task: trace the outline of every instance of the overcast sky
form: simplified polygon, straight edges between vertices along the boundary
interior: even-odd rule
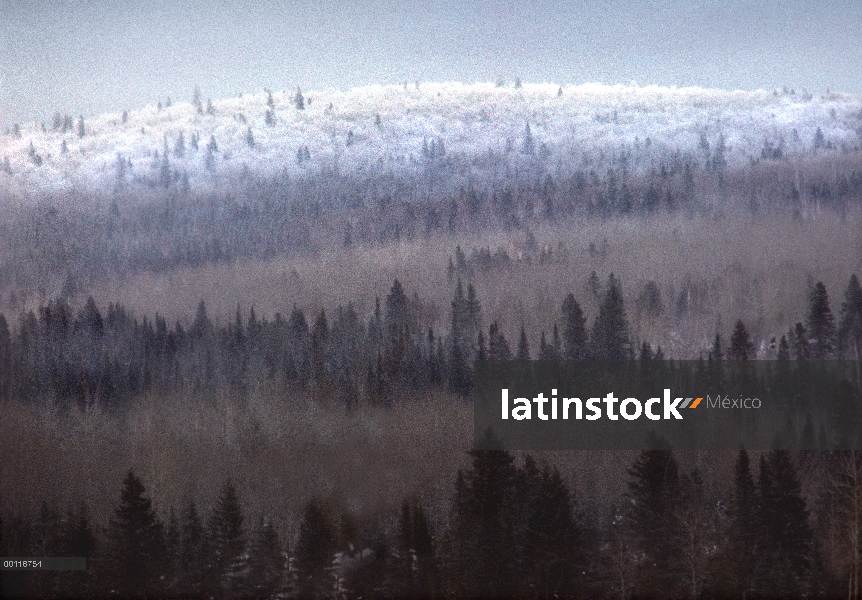
[[[48,120],[55,110],[83,115],[138,108],[167,97],[188,102],[197,83],[206,97],[219,98],[263,89],[312,88],[437,80],[492,81],[499,79],[561,83],[629,83],[752,89],[788,86],[820,93],[831,90],[862,94],[862,0],[631,0],[589,0],[582,2],[507,0],[377,0],[300,2],[103,0],[0,0],[0,124],[36,119]]]

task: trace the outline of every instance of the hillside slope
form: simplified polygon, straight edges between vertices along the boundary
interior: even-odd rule
[[[111,113],[84,119],[84,137],[79,137],[79,118],[68,131],[31,122],[0,135],[0,192],[9,197],[76,191],[91,194],[109,193],[118,188],[177,186],[179,190],[202,192],[218,189],[238,178],[289,178],[294,180],[333,173],[361,178],[391,175],[424,178],[431,172],[445,173],[444,186],[500,179],[537,169],[563,175],[580,170],[603,173],[610,167],[645,173],[676,161],[692,161],[703,166],[714,160],[741,165],[780,152],[785,158],[820,151],[852,152],[862,147],[862,97],[838,94],[816,97],[804,93],[626,86],[526,84],[517,89],[489,84],[427,83],[419,85],[362,87],[345,91],[323,90],[304,94],[304,109],[297,108],[296,90],[271,93],[265,92],[212,102],[211,114],[187,102],[160,108],[153,105],[127,114]],[[207,150],[212,138],[218,149]]]

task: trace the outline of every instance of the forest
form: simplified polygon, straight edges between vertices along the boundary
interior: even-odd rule
[[[671,449],[659,439],[644,451],[506,451],[490,441],[473,448],[473,361],[691,360],[713,365],[768,359],[789,368],[824,360],[862,361],[862,128],[855,104],[783,93],[754,99],[768,111],[801,105],[824,121],[776,124],[767,138],[745,136],[746,111],[726,130],[712,122],[675,148],[674,133],[566,150],[553,103],[579,92],[561,88],[541,100],[546,113],[508,118],[504,150],[471,151],[469,131],[451,140],[442,126],[421,133],[416,157],[406,160],[369,140],[388,135],[394,112],[340,114],[317,97],[278,93],[227,103],[169,106],[85,121],[58,114],[54,128],[29,126],[9,132],[0,180],[0,556],[86,556],[86,572],[0,572],[3,597],[410,598],[862,598],[862,454],[808,437],[794,449],[700,452]],[[101,189],[30,185],[62,162],[110,182]],[[583,117],[595,131],[616,135],[651,107],[631,103]],[[158,139],[159,149],[110,151],[112,162],[97,168],[114,127]],[[290,168],[267,172],[276,133],[311,123],[320,128],[291,139]],[[419,98],[419,86],[407,90],[402,125],[417,112],[435,124],[442,100]],[[854,387],[842,426],[857,433],[862,425],[862,398]],[[330,140],[343,169],[321,166],[331,131],[355,123]],[[185,112],[210,137],[173,130]],[[252,105],[266,112],[265,122],[242,116]],[[471,116],[488,129],[496,116]],[[493,91],[502,101],[519,90]],[[713,111],[709,98],[691,106]]]

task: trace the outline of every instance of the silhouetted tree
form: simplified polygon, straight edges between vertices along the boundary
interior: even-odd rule
[[[335,528],[326,506],[317,500],[312,500],[306,507],[300,527],[300,531],[295,553],[295,563],[298,574],[298,598],[303,599],[315,600],[329,597],[332,578],[330,568],[336,548],[336,539]]]
[[[632,352],[629,334],[629,327],[624,307],[622,293],[616,278],[611,274],[608,279],[607,289],[599,309],[599,313],[594,324],[591,342],[592,352],[595,358],[610,360],[623,360],[632,358]]]
[[[812,291],[809,301],[809,310],[806,324],[808,332],[812,358],[816,360],[835,358],[837,347],[837,337],[835,320],[830,308],[828,295],[824,284],[818,281]]]
[[[247,561],[247,552],[246,537],[243,525],[244,519],[234,484],[229,480],[223,488],[207,524],[207,533],[208,583],[216,596],[228,598],[238,595],[242,590],[246,575]]]
[[[133,472],[129,471],[124,481],[120,502],[109,522],[106,534],[106,550],[104,554],[104,576],[110,593],[119,597],[157,597],[162,591],[162,579],[167,569],[167,556],[163,524],[153,510],[151,500],[145,496],[145,488]]]
[[[735,326],[730,342],[730,346],[727,356],[729,360],[747,360],[755,358],[755,347],[743,322],[739,319]]]

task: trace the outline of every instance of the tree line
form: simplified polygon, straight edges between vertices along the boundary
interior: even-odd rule
[[[173,170],[169,159],[200,144],[210,158],[219,152],[215,137],[206,142],[179,134],[173,149],[165,142],[148,167],[154,186],[131,190],[126,187],[132,168],[128,157],[118,156],[115,164],[117,188],[101,200],[73,191],[71,201],[41,196],[8,211],[0,228],[6,251],[0,270],[0,290],[23,291],[21,282],[36,280],[37,285],[59,287],[65,280],[78,287],[116,273],[165,272],[184,267],[319,251],[328,248],[382,245],[404,240],[469,231],[520,228],[574,219],[647,218],[656,214],[706,214],[718,210],[789,213],[801,217],[826,209],[844,214],[858,206],[862,193],[862,173],[853,157],[809,157],[789,166],[782,160],[729,168],[716,166],[715,149],[704,168],[696,157],[677,153],[658,162],[643,174],[633,169],[622,158],[604,171],[589,160],[567,175],[542,166],[500,179],[471,178],[470,182],[452,189],[425,189],[423,177],[327,173],[323,176],[294,180],[281,175],[264,179],[247,174],[208,193],[190,190],[188,174]],[[435,163],[427,169],[442,169],[435,178],[449,182],[456,174]]]
[[[190,324],[169,324],[160,314],[139,320],[120,305],[110,303],[104,316],[91,297],[76,313],[62,297],[21,315],[14,329],[0,313],[0,399],[35,399],[43,397],[82,404],[97,402],[116,408],[150,392],[208,394],[225,389],[240,403],[251,390],[266,389],[280,393],[307,392],[318,398],[341,402],[350,410],[362,403],[388,405],[410,392],[440,388],[467,396],[472,388],[473,360],[667,359],[661,347],[654,348],[646,339],[637,345],[631,333],[620,282],[612,274],[608,277],[595,320],[589,325],[580,304],[570,292],[562,301],[558,319],[539,333],[539,348],[532,348],[523,324],[515,344],[506,339],[501,322],[482,325],[481,302],[473,286],[457,278],[451,306],[449,331],[442,333],[426,325],[428,310],[417,294],[410,298],[397,278],[382,303],[377,298],[373,314],[364,321],[351,304],[339,307],[332,315],[321,309],[311,320],[296,306],[286,318],[279,313],[273,319],[259,318],[252,307],[246,317],[238,306],[234,319],[221,327],[213,323],[202,300]],[[818,281],[810,291],[808,314],[778,340],[771,340],[768,358],[788,360],[860,359],[862,348],[862,288],[854,274],[846,287],[837,320],[833,313],[826,287]],[[742,320],[738,320],[726,346],[719,331],[705,358],[742,360],[758,358],[756,346]],[[638,299],[638,311],[657,310],[656,285],[648,281]]]
[[[250,522],[242,506],[243,489],[228,480],[209,514],[203,516],[194,499],[160,517],[142,482],[131,470],[124,478],[117,505],[102,529],[83,502],[61,513],[45,501],[35,515],[4,515],[0,528],[0,550],[4,556],[85,556],[88,560],[86,572],[0,572],[4,597],[168,597],[337,599],[368,598],[499,598],[516,597],[715,598],[860,597],[860,516],[862,512],[862,456],[859,452],[799,453],[777,450],[762,453],[755,460],[743,449],[736,457],[732,482],[726,490],[709,483],[697,467],[686,467],[657,439],[653,448],[641,452],[627,470],[626,492],[608,505],[587,504],[554,467],[498,449],[471,450],[471,465],[457,474],[448,515],[433,523],[418,496],[406,497],[399,512],[363,522],[320,498],[308,501],[291,535],[262,513]],[[805,501],[799,475],[814,469],[824,472],[813,500]]]

